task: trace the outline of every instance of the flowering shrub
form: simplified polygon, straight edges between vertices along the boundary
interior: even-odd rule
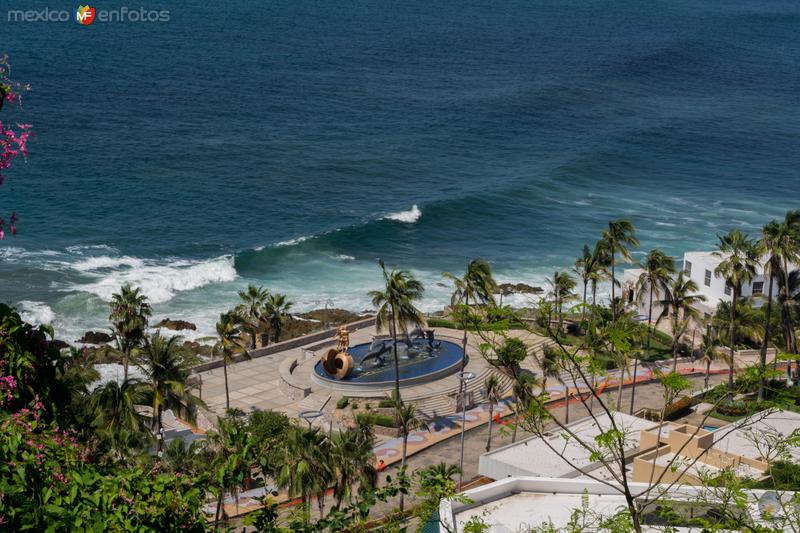
[[[0,411],[15,412],[25,408],[34,410],[38,407],[37,413],[43,413],[48,419],[60,415],[67,402],[69,393],[58,379],[59,373],[63,370],[64,360],[59,351],[50,340],[51,330],[45,326],[34,326],[26,323],[21,319],[20,315],[4,304],[0,304]]]
[[[205,492],[202,477],[193,481],[186,476],[151,472],[140,469],[123,470],[116,467],[102,467],[91,462],[90,452],[75,439],[74,432],[43,421],[40,412],[24,409],[12,415],[0,415],[0,529],[12,531],[30,530],[39,531],[205,531],[205,522],[201,510]]]
[[[27,160],[27,143],[32,133],[30,124],[16,124],[0,121],[0,186],[4,179],[4,172],[11,167],[13,160],[20,156]],[[10,68],[7,56],[1,56],[0,61],[0,111],[6,103],[15,103],[21,106],[22,102],[22,94],[30,89],[30,85],[15,82],[9,78]],[[12,235],[16,235],[18,218],[15,212],[11,212],[8,222],[0,215],[0,240],[5,239],[5,229],[7,225]]]

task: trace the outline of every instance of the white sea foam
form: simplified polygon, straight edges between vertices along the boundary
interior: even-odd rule
[[[298,244],[307,240],[311,238],[310,236],[303,236],[285,241],[280,241],[274,245],[280,247],[287,246],[292,246]]]
[[[344,254],[337,254],[332,256],[332,258],[338,261],[345,262],[350,262],[355,260],[355,257],[350,255]]]
[[[139,287],[152,303],[161,303],[171,300],[177,292],[193,290],[213,283],[233,281],[237,277],[232,256],[225,256],[201,262],[179,261],[161,264],[139,260],[129,261],[118,261],[113,268],[114,261],[98,261],[96,269],[111,269],[112,271],[95,272],[89,269],[84,271],[95,276],[96,280],[87,283],[71,285],[67,290],[76,290],[94,294],[106,301],[126,283]]]
[[[123,267],[140,268],[144,266],[144,261],[137,258],[126,256],[117,257],[103,256],[97,256],[85,259],[72,264],[71,268],[83,272],[87,272],[104,269],[111,269]]]
[[[55,313],[46,303],[42,302],[24,300],[19,302],[21,317],[26,321],[38,325],[42,325],[51,324],[55,318]]]
[[[118,251],[113,247],[105,244],[101,244],[99,245],[78,245],[68,246],[66,249],[67,252],[74,254],[83,254],[84,251],[97,250],[101,250],[110,252],[114,252]]]
[[[409,210],[388,214],[384,218],[400,222],[407,223],[415,223],[422,216],[422,212],[415,203]]]
[[[677,224],[666,222],[661,222],[657,221],[656,220],[655,225],[659,226],[670,227],[675,227],[676,225]]]

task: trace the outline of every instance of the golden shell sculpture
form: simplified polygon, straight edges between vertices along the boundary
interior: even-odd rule
[[[342,352],[339,351],[335,348],[330,348],[325,352],[321,358],[321,361],[323,368],[328,374],[336,379],[340,380],[345,378],[353,367],[353,359],[346,351]]]

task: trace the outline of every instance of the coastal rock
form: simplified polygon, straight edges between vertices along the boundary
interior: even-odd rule
[[[503,283],[498,286],[500,292],[505,295],[516,294],[539,294],[545,291],[541,287],[531,286],[524,283]]]
[[[87,331],[82,338],[77,341],[85,344],[98,344],[96,345],[105,344],[111,342],[114,338],[109,334],[104,332],[94,331]]]
[[[212,357],[213,348],[212,346],[192,341],[186,341],[182,344],[184,348],[199,356],[206,357]]]
[[[166,318],[155,325],[156,328],[164,328],[177,331],[186,330],[190,330],[194,331],[197,329],[196,325],[190,322],[182,320],[173,320],[169,318]]]

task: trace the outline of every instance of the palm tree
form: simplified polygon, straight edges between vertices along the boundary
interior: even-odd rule
[[[339,508],[345,500],[352,504],[353,486],[358,482],[361,492],[374,488],[377,482],[377,471],[374,464],[374,455],[373,451],[374,439],[370,431],[370,437],[365,439],[361,429],[351,429],[346,431],[333,433],[331,437],[331,454],[335,480],[334,493]]]
[[[330,458],[330,440],[316,428],[309,428],[293,427],[286,435],[282,465],[276,478],[276,484],[281,488],[286,489],[290,496],[300,496],[304,505],[309,503],[310,496],[317,494],[321,517],[323,513],[323,501],[321,495],[325,491],[332,480],[333,473]]]
[[[424,425],[422,419],[417,416],[416,407],[412,404],[404,404],[399,401],[399,396],[394,399],[395,407],[395,415],[401,435],[402,441],[401,472],[405,470],[407,455],[407,444],[410,432]],[[399,506],[401,513],[404,509],[404,494],[401,492]]]
[[[714,333],[713,329],[709,326],[701,341],[701,347],[702,359],[706,365],[704,387],[706,390],[709,385],[710,367],[712,362],[716,359],[717,349],[721,344],[718,336]]]
[[[798,354],[797,339],[793,324],[791,308],[793,304],[791,281],[791,263],[797,263],[800,259],[800,210],[788,212],[773,236],[777,240],[775,250],[776,262],[780,263],[781,282],[782,288],[781,320],[785,347],[789,353]],[[797,365],[800,369],[800,361]]]
[[[648,314],[647,333],[645,354],[649,359],[652,334],[653,317],[652,316],[654,295],[662,294],[669,299],[669,284],[671,277],[675,270],[674,259],[658,249],[652,249],[646,256],[640,266],[643,270],[638,279],[636,285],[637,298],[640,304],[644,301],[644,294],[648,294]],[[634,361],[634,370],[632,378],[631,395],[631,411],[635,401],[636,377],[638,369],[638,356]]]
[[[420,299],[424,292],[424,286],[408,271],[392,269],[390,273],[386,269],[384,262],[380,259],[379,264],[382,270],[385,287],[383,291],[375,290],[369,292],[373,305],[378,308],[376,319],[376,329],[380,332],[388,325],[393,341],[393,350],[395,370],[395,391],[398,401],[402,402],[400,395],[399,361],[397,350],[398,329],[406,333],[409,325],[421,326],[424,322],[424,318],[420,310],[415,307],[413,302]]]
[[[124,380],[128,380],[128,369],[131,353],[134,348],[140,345],[144,338],[148,323],[148,319],[151,315],[152,311],[145,295],[141,293],[139,288],[132,288],[130,284],[126,284],[121,287],[120,292],[112,295],[109,318],[114,334],[123,357],[124,375]]]
[[[752,239],[736,228],[725,235],[719,237],[718,250],[713,254],[723,259],[714,270],[715,276],[723,278],[732,291],[732,298],[730,328],[730,359],[729,392],[733,393],[734,383],[734,359],[736,328],[736,317],[737,305],[743,284],[748,283],[754,278],[759,260],[759,253],[758,248]]]
[[[470,303],[482,305],[493,301],[493,295],[498,291],[498,286],[494,278],[489,264],[485,259],[477,258],[468,263],[465,275],[461,278],[447,272],[442,275],[453,282],[454,288],[451,298],[451,306],[455,312],[458,306],[463,305],[462,316],[463,339],[462,344],[462,359],[461,370],[463,371],[466,365],[467,333],[467,320]],[[459,394],[463,392],[463,380],[460,385]]]
[[[497,376],[493,372],[484,380],[484,392],[489,405],[489,414],[488,437],[486,448],[486,452],[491,451],[492,431],[493,418],[494,410],[494,406],[501,401],[503,392],[501,384]]]
[[[800,304],[800,269],[791,272],[786,278],[786,284],[781,286],[778,296],[778,300],[781,310],[780,321],[783,332],[785,347],[788,353],[792,353],[797,354],[796,337],[793,315],[793,309],[797,309]],[[787,375],[791,377],[791,362],[787,366]],[[800,371],[800,361],[794,361],[799,373]]]
[[[293,302],[289,301],[286,295],[282,294],[270,294],[265,303],[264,308],[264,317],[270,326],[273,334],[273,342],[279,342],[282,329],[288,315],[289,310],[292,306]]]
[[[609,222],[608,229],[603,232],[602,239],[604,242],[604,247],[610,259],[611,273],[611,297],[612,321],[616,323],[617,313],[615,302],[615,290],[616,280],[615,276],[616,256],[618,253],[626,261],[630,261],[631,257],[628,248],[630,246],[634,247],[639,246],[639,242],[635,235],[635,230],[633,225],[629,220],[621,219]]]
[[[251,466],[253,462],[252,443],[247,432],[244,420],[237,417],[220,417],[218,421],[218,429],[208,433],[208,446],[211,456],[211,469],[213,473],[214,487],[217,492],[217,507],[215,515],[215,528],[224,512],[223,499],[226,493],[233,496],[238,506],[238,493],[240,488],[251,475]]]
[[[263,317],[264,305],[270,295],[268,290],[250,283],[246,290],[237,292],[241,302],[235,309],[237,316],[247,328],[251,338],[250,346],[252,350],[257,348],[257,340],[259,333],[259,327]]]
[[[593,254],[594,260],[594,268],[591,273],[589,278],[591,286],[592,300],[592,306],[597,305],[597,284],[610,277],[610,273],[609,268],[611,264],[611,256],[604,240],[601,239],[596,242]]]
[[[162,427],[162,416],[164,409],[172,409],[176,414],[192,422],[196,420],[196,409],[202,402],[191,393],[190,389],[187,385],[187,381],[191,372],[191,362],[187,357],[187,352],[180,343],[182,338],[178,336],[167,338],[157,332],[146,341],[142,354],[142,360],[139,366],[145,375],[148,393],[152,401],[155,434],[160,436],[160,431]],[[161,448],[163,439],[159,439],[159,451]]]
[[[673,372],[677,370],[677,360],[678,348],[680,339],[687,330],[691,320],[699,320],[699,314],[695,306],[700,302],[706,300],[705,296],[697,294],[698,286],[693,280],[685,278],[682,270],[670,285],[666,299],[662,301],[665,309],[657,321],[669,314],[672,334]]]
[[[137,412],[136,406],[147,402],[141,382],[133,380],[125,381],[121,384],[113,380],[93,390],[86,400],[86,411],[89,417],[89,422],[99,440],[99,448],[104,456],[111,461],[130,465],[129,461],[141,454],[148,439],[144,417]]]
[[[136,406],[141,404],[146,400],[143,392],[142,383],[136,380],[125,380],[121,384],[114,379],[95,389],[88,398],[89,411],[93,414],[92,426],[102,432],[113,432],[117,430],[126,430],[132,432],[142,432],[145,428],[144,418],[136,411]]]
[[[551,293],[553,297],[557,317],[558,329],[558,334],[561,335],[563,326],[563,307],[564,303],[570,300],[573,296],[572,292],[576,285],[575,280],[566,272],[555,271],[553,278],[549,282],[551,286]]]
[[[587,293],[589,284],[599,267],[598,258],[593,254],[591,249],[588,244],[584,244],[582,251],[582,255],[574,263],[573,271],[577,274],[583,285],[582,298],[582,306],[581,317],[585,317],[585,309],[587,302]]]
[[[514,384],[512,392],[514,401],[514,408],[515,422],[512,433],[512,444],[516,439],[520,416],[520,412],[528,409],[529,404],[533,396],[533,388],[540,384],[535,375],[529,373],[519,374]]]
[[[240,333],[237,327],[235,314],[230,312],[220,314],[220,318],[216,324],[216,331],[218,336],[218,340],[213,350],[222,357],[226,398],[226,409],[230,409],[228,378],[227,371],[227,366],[232,363],[235,354],[244,351],[240,344]]]
[[[782,278],[784,259],[797,260],[794,239],[790,226],[784,222],[773,220],[762,228],[762,236],[758,243],[760,254],[766,255],[764,262],[764,275],[769,278],[768,289],[766,295],[767,303],[764,321],[764,329],[763,340],[760,352],[760,364],[763,370],[766,366],[766,357],[770,336],[770,325],[772,313],[774,281],[776,277]],[[763,376],[759,381],[758,400],[762,401],[764,396],[765,380]]]
[[[450,479],[462,472],[458,465],[454,464],[449,464],[443,461],[431,466],[424,469],[424,471],[431,477],[439,477],[445,479]]]

